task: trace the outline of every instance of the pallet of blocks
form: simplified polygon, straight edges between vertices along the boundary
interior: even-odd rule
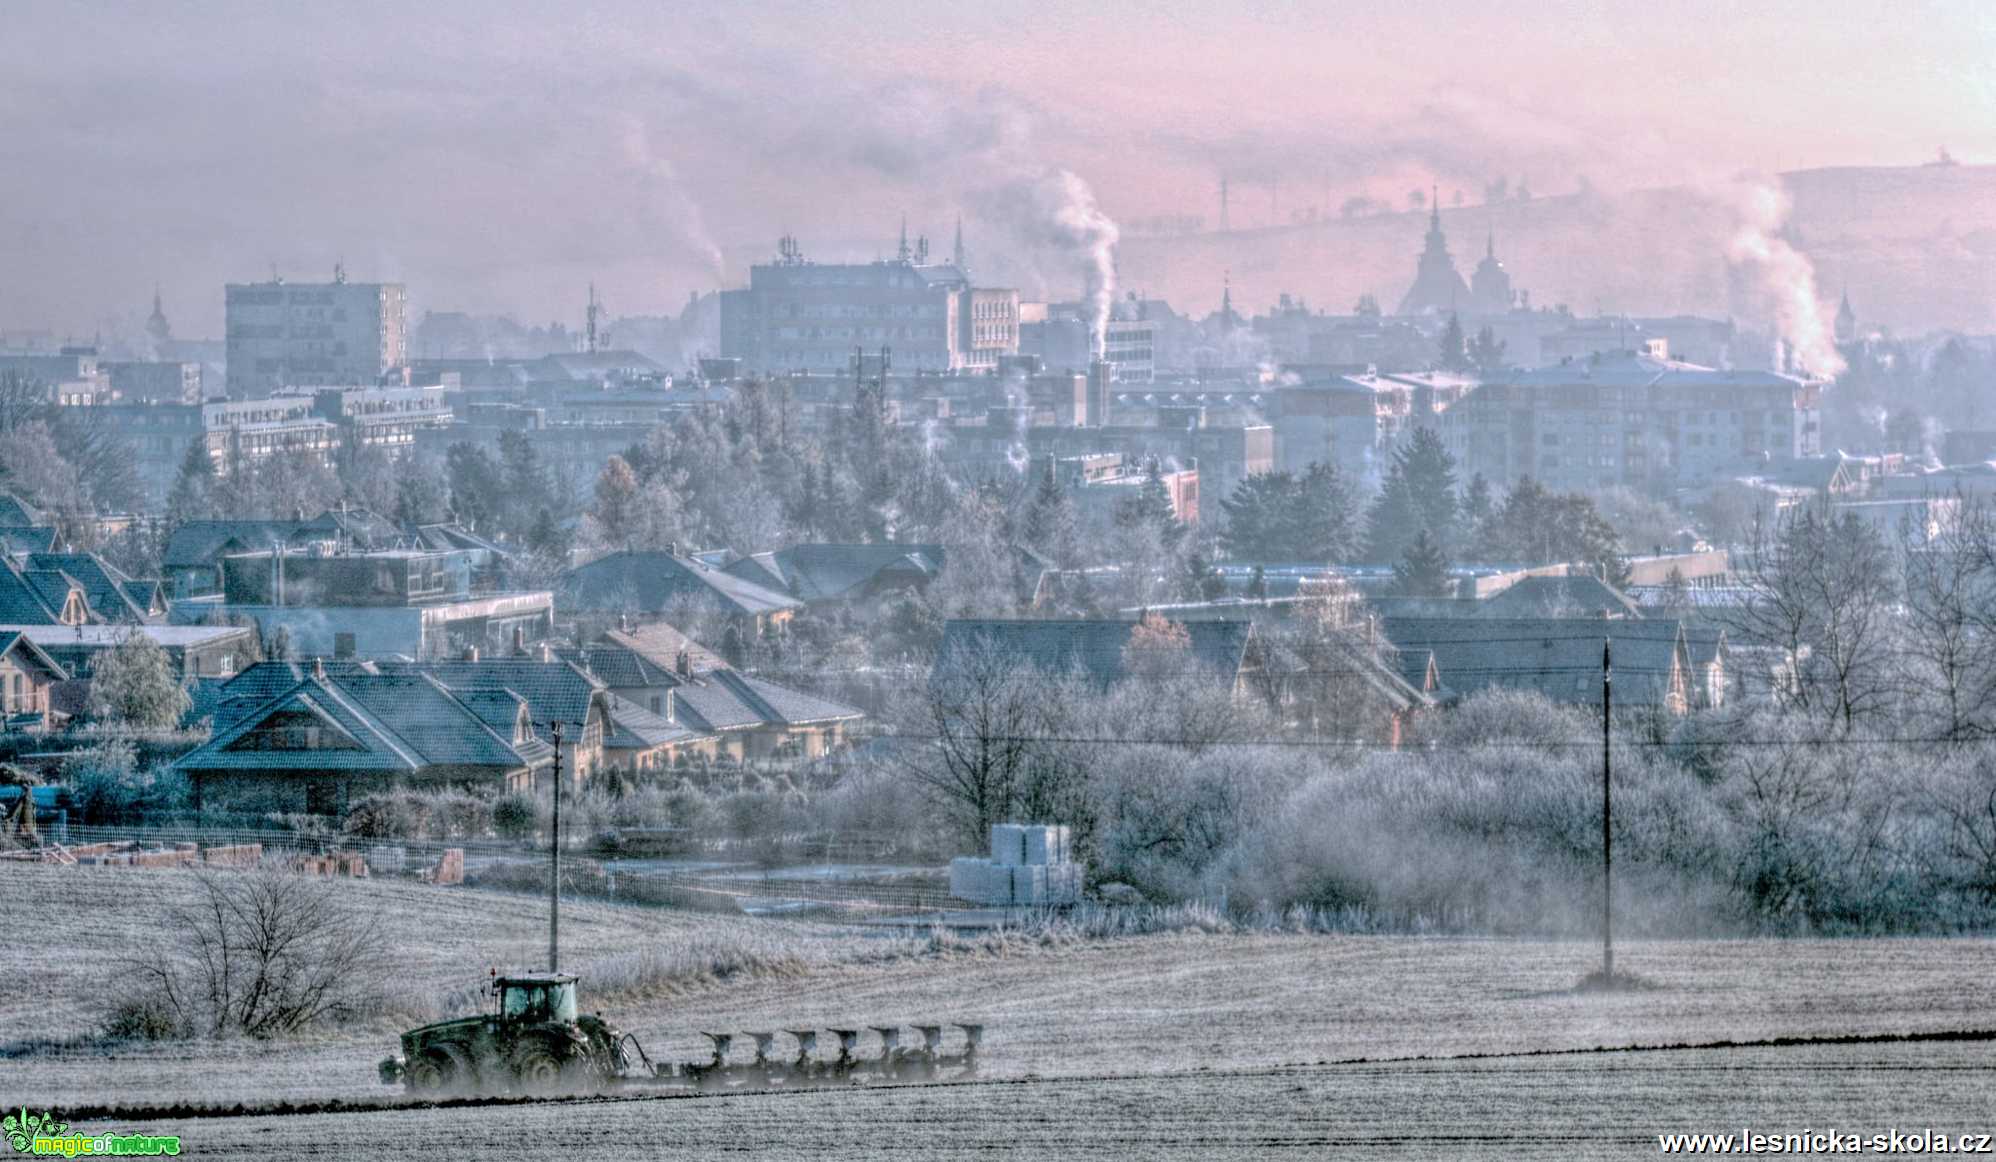
[[[950,895],[974,904],[1014,906],[1060,906],[1079,903],[1085,867],[1072,859],[1071,830],[1063,825],[1001,823],[991,826],[989,857],[957,857],[950,864]]]

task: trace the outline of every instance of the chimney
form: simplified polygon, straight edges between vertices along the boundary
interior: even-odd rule
[[[319,656],[315,656],[313,660],[311,673],[313,678],[322,681],[326,678],[326,674],[323,664],[323,659]]]
[[[662,718],[669,722],[676,722],[676,696],[673,690],[668,689],[664,695]]]
[[[664,550],[668,556],[676,558],[679,554],[676,542],[667,542],[664,548]]]
[[[619,613],[619,632],[629,633],[630,628],[630,619],[628,613]]]
[[[554,661],[555,657],[550,643],[544,641],[538,644],[537,656],[539,661],[546,663]]]
[[[465,647],[462,654],[462,660],[469,662],[476,662],[480,660],[480,652],[477,646],[471,645]]]
[[[512,637],[514,656],[526,656],[527,652],[526,648],[524,626],[514,626]]]
[[[689,653],[686,649],[682,649],[677,652],[675,660],[675,670],[680,678],[691,681],[692,676],[692,670]]]

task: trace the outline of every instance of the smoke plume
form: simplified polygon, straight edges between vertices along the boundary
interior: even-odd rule
[[[1756,179],[1743,182],[1733,199],[1741,220],[1728,246],[1728,260],[1750,276],[1765,299],[1779,337],[1803,368],[1815,375],[1835,377],[1846,368],[1835,346],[1831,309],[1817,296],[1815,271],[1812,261],[1780,235],[1792,204],[1784,189],[1769,181]]]
[[[1002,221],[1028,245],[1053,248],[1072,256],[1079,264],[1089,316],[1091,342],[1097,355],[1101,355],[1116,287],[1115,248],[1121,235],[1117,224],[1100,209],[1090,184],[1068,169],[1052,168],[1037,176],[1005,184],[980,199],[987,214]]]

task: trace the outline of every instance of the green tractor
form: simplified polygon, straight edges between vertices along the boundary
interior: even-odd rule
[[[626,1036],[598,1015],[578,1015],[576,976],[554,972],[494,977],[491,987],[496,1003],[491,1013],[436,1022],[407,1031],[401,1037],[402,1056],[384,1059],[378,1068],[384,1085],[401,1081],[410,1093],[443,1096],[449,1094],[511,1092],[539,1095],[590,1090],[613,1084],[627,1070]]]

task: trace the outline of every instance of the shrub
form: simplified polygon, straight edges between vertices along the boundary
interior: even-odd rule
[[[501,837],[516,840],[530,838],[538,826],[539,807],[535,798],[525,792],[510,792],[499,797],[491,806],[491,826]]]

